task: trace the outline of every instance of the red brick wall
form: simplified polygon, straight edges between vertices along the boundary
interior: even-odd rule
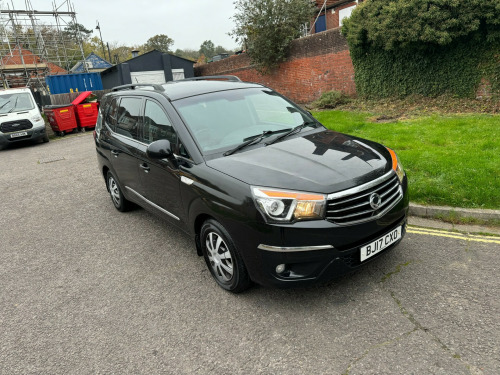
[[[245,54],[228,58],[220,61],[202,65],[195,67],[195,76],[220,75],[235,75],[244,81],[256,82],[261,83],[272,88],[295,101],[301,103],[306,103],[314,101],[324,92],[333,90],[340,91],[350,95],[356,95],[354,80],[354,71],[347,44],[339,29],[333,29],[296,40],[292,44],[288,59],[283,63],[271,74],[262,76],[251,65],[250,58]]]

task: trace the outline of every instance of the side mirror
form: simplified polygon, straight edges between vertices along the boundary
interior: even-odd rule
[[[147,147],[146,154],[149,158],[154,159],[162,159],[172,157],[173,153],[171,149],[171,145],[169,141],[165,139],[161,139],[163,140],[159,140],[152,143]]]

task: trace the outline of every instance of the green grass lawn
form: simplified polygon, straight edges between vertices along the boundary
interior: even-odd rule
[[[445,205],[457,207],[500,209],[500,115],[481,115],[477,114],[457,115],[434,115],[385,123],[376,123],[369,120],[372,114],[342,111],[313,112],[315,117],[327,127],[334,130],[379,142],[394,149],[398,154],[408,176],[410,185],[410,200],[415,203],[434,205]]]

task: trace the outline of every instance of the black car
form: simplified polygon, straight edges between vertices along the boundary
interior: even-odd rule
[[[158,85],[127,85],[118,87],[103,97],[95,133],[95,141],[99,166],[114,206],[124,212],[135,203],[177,225],[194,239],[199,256],[203,255],[213,277],[222,288],[238,293],[249,287],[252,281],[267,286],[293,286],[328,280],[356,269],[399,243],[405,234],[408,208],[407,178],[394,151],[377,143],[328,130],[303,109],[269,88],[259,84],[241,82],[234,76],[211,79],[190,79]]]

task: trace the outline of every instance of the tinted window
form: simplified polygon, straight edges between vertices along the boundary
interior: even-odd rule
[[[113,98],[111,102],[107,107],[104,114],[105,122],[108,127],[114,131],[115,130],[116,122],[116,116],[118,107],[117,103],[118,103],[116,98]]]
[[[157,140],[166,139],[174,146],[177,142],[177,136],[168,118],[162,108],[155,102],[147,100],[145,108],[144,118],[143,137],[142,141],[148,144]]]
[[[138,132],[140,113],[141,108],[142,100],[141,98],[128,98],[126,97],[121,99],[120,104],[118,108],[117,114],[117,118],[116,133],[135,139],[138,139]]]

